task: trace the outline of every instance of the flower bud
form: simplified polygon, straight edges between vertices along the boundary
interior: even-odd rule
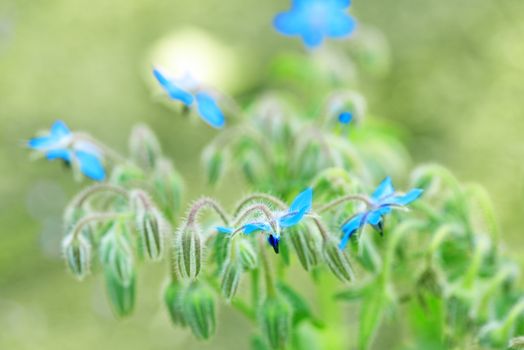
[[[194,282],[187,290],[184,294],[183,303],[182,305],[184,317],[187,323],[196,337],[200,339],[209,339],[215,332],[216,325],[215,302],[212,292],[203,284],[199,282]]]
[[[232,261],[230,261],[225,264],[222,274],[221,287],[222,294],[226,299],[229,302],[236,293],[240,280],[242,269],[239,265]]]
[[[115,225],[111,231],[102,239],[100,249],[100,258],[105,267],[106,274],[111,274],[113,279],[117,280],[121,284],[125,286],[130,284],[134,278],[135,270],[133,255],[130,244],[125,236],[125,227],[122,225]]]
[[[130,154],[133,160],[142,168],[148,170],[152,170],[155,166],[157,160],[161,155],[161,150],[160,143],[151,129],[146,124],[137,124],[133,129],[130,136],[129,143]]]
[[[240,239],[237,243],[237,252],[240,263],[244,269],[248,270],[252,270],[256,268],[258,263],[257,255],[255,250],[252,244],[248,240],[244,239]]]
[[[157,260],[161,259],[164,248],[164,242],[165,232],[167,228],[167,224],[146,193],[140,190],[136,190],[131,193],[131,201],[133,209],[136,215],[136,227],[141,239],[147,257],[152,260]]]
[[[104,269],[106,280],[106,285],[110,303],[115,314],[120,317],[124,317],[130,315],[134,309],[136,280],[134,273],[131,275],[128,282],[124,284],[115,276],[113,269],[109,266],[105,266]]]
[[[290,230],[287,236],[291,243],[303,268],[307,271],[318,264],[320,252],[320,238],[316,232],[318,231],[309,230],[308,227],[298,226]]]
[[[208,180],[209,184],[213,185],[217,183],[223,175],[225,168],[225,156],[223,152],[219,149],[213,145],[209,145],[204,151],[203,156],[203,163],[206,170]]]
[[[182,202],[182,197],[184,189],[182,178],[175,170],[170,160],[161,157],[157,162],[153,176],[153,185],[155,192],[155,198],[163,210],[166,216],[170,217],[181,210]]]
[[[165,289],[164,294],[164,301],[168,310],[171,320],[174,325],[184,327],[187,325],[183,312],[182,307],[184,295],[183,293],[185,292],[184,287],[180,284],[172,280]]]
[[[350,281],[354,279],[354,275],[348,255],[344,251],[340,249],[336,241],[332,239],[324,240],[323,249],[323,256],[326,263],[335,276],[342,281]]]
[[[186,223],[179,228],[175,234],[174,243],[174,261],[176,270],[180,278],[187,279],[195,279],[198,275],[201,269],[203,261],[203,244],[200,232],[194,224],[189,225]]]
[[[277,297],[268,297],[262,305],[260,311],[260,324],[262,332],[272,349],[283,349],[287,344],[291,329],[291,321],[292,313],[289,306],[284,299]]]
[[[68,234],[63,240],[62,244],[64,256],[69,270],[81,281],[86,275],[90,273],[91,255],[91,245],[87,238],[86,238],[81,235]]]

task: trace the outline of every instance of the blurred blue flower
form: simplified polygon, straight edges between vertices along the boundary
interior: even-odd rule
[[[389,213],[396,208],[402,208],[419,198],[422,194],[424,190],[416,188],[411,190],[405,194],[400,194],[396,193],[390,177],[386,177],[370,197],[371,207],[367,210],[355,215],[343,224],[342,228],[343,236],[339,245],[340,249],[344,249],[352,235],[360,229],[367,223],[383,234],[383,216]]]
[[[347,111],[339,114],[338,119],[340,123],[344,124],[348,124],[352,121],[353,117],[353,115],[351,112],[347,112]]]
[[[28,147],[43,154],[49,160],[61,159],[68,165],[73,166],[86,176],[96,181],[103,181],[106,175],[104,167],[101,160],[101,154],[97,147],[87,141],[79,140],[74,140],[74,135],[69,129],[63,121],[57,120],[51,127],[49,134],[43,136],[32,138],[27,142]]]
[[[348,35],[352,33],[356,26],[354,19],[347,14],[346,10],[350,5],[350,0],[293,0],[291,9],[287,12],[279,13],[274,20],[274,26],[280,33],[291,36],[296,35],[301,36],[306,46],[313,48],[319,46],[323,41],[325,37],[340,38]]]
[[[194,101],[196,100],[197,110],[201,118],[211,126],[215,128],[222,128],[225,123],[225,118],[220,108],[213,97],[206,93],[198,90],[186,81],[177,81],[168,78],[156,68],[152,70],[154,76],[160,85],[171,99],[181,101],[185,106],[190,107],[194,105]],[[195,90],[192,93],[191,90]]]
[[[277,229],[284,228],[288,228],[299,223],[310,210],[311,212],[313,192],[312,188],[308,188],[296,196],[287,211],[274,212],[275,222],[271,223],[260,221],[248,223],[241,227],[240,230],[245,234],[250,234],[256,232],[263,232],[268,233],[268,242],[273,248],[278,255],[279,251],[280,233],[273,231],[272,224],[276,224]],[[234,232],[234,229],[220,226],[216,228],[220,233],[230,234]]]

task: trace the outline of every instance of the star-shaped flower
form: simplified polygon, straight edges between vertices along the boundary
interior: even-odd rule
[[[364,227],[366,223],[372,226],[382,234],[383,230],[383,216],[389,213],[396,208],[402,208],[414,201],[422,195],[423,190],[416,188],[411,190],[405,194],[400,194],[396,192],[392,184],[391,178],[387,177],[377,188],[371,196],[370,199],[371,206],[365,211],[355,215],[343,224],[342,228],[343,236],[339,246],[342,250],[345,248],[349,240],[355,232]]]
[[[274,215],[274,222],[259,221],[248,223],[241,227],[240,230],[245,234],[250,234],[256,232],[263,232],[268,233],[268,242],[273,248],[278,255],[279,250],[280,232],[276,232],[272,227],[276,227],[276,231],[280,231],[281,228],[288,228],[298,224],[304,217],[307,213],[311,211],[313,191],[311,188],[308,188],[295,197],[288,210],[273,213]],[[220,233],[230,234],[236,231],[234,229],[220,226],[216,228]]]
[[[352,33],[356,27],[354,19],[348,15],[346,10],[350,5],[350,0],[293,0],[291,9],[287,12],[279,13],[274,20],[274,26],[281,34],[293,36],[296,35],[301,36],[306,46],[313,48],[319,46],[326,37],[339,38],[344,37]]]
[[[159,70],[155,68],[153,71],[154,76],[160,85],[171,99],[180,101],[186,106],[191,108],[196,102],[198,113],[202,119],[214,128],[222,128],[225,123],[225,118],[220,108],[213,97],[211,95],[197,87],[195,83],[189,79],[180,80],[170,79]]]
[[[73,134],[63,121],[58,120],[52,125],[48,134],[30,139],[27,143],[28,147],[43,154],[49,160],[62,159],[67,165],[71,165],[77,169],[86,176],[96,181],[103,181],[106,175],[104,167],[102,163],[102,153],[95,145],[85,140],[75,138]]]

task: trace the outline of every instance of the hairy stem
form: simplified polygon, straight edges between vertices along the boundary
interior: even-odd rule
[[[366,197],[361,195],[347,195],[336,199],[317,209],[317,213],[322,213],[329,210],[333,209],[338,206],[347,202],[352,201],[359,201],[365,203],[368,207],[372,207],[373,203]]]
[[[276,291],[271,271],[271,267],[265,250],[264,241],[262,240],[258,240],[260,249],[260,253],[262,264],[264,270],[264,274],[266,286],[267,294],[268,297],[273,297],[276,295]]]
[[[286,209],[287,207],[286,203],[285,203],[278,198],[269,194],[261,193],[255,193],[250,195],[244,199],[238,204],[233,216],[237,216],[245,206],[254,201],[258,201],[260,200],[264,201],[268,201],[276,205],[281,209]]]
[[[83,205],[92,195],[103,192],[111,192],[121,196],[127,199],[128,197],[128,191],[122,187],[106,183],[101,184],[96,184],[88,187],[83,190],[74,197],[70,202],[69,207],[79,207]]]
[[[221,219],[225,225],[229,225],[229,219],[227,214],[222,208],[220,204],[216,201],[210,198],[202,198],[196,201],[193,205],[189,213],[187,221],[187,226],[192,225],[195,221],[200,211],[204,209],[209,208],[213,210]]]

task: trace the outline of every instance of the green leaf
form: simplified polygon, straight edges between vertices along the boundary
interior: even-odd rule
[[[374,289],[370,289],[363,302],[360,314],[359,344],[359,349],[364,350],[369,349],[371,343],[377,330],[379,325],[382,320],[385,309],[388,305],[387,297],[383,288],[374,285]]]
[[[306,319],[311,320],[314,325],[318,327],[322,327],[322,322],[315,317],[308,304],[306,300],[298,293],[289,286],[282,282],[278,282],[277,287],[280,292],[286,299],[291,306],[293,310],[293,317],[292,321],[293,325],[296,325],[302,321]]]

